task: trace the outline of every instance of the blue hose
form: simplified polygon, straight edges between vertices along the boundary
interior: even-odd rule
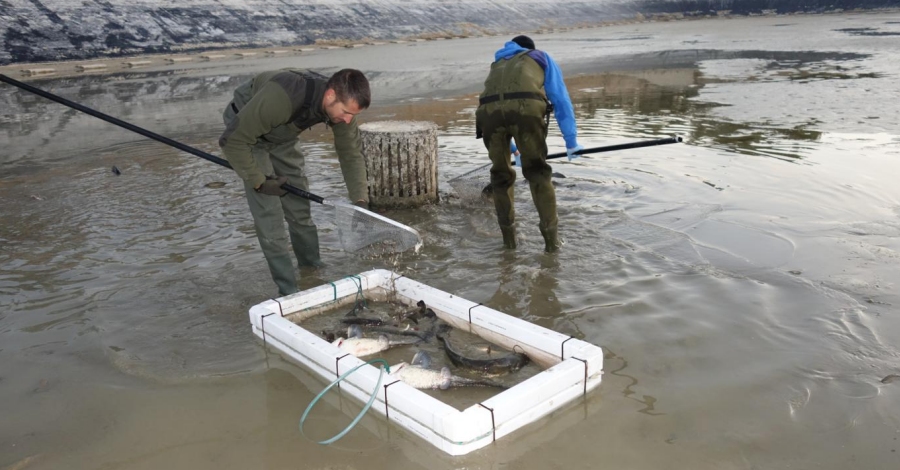
[[[358,423],[374,402],[380,387],[382,383],[385,372],[390,373],[390,369],[388,363],[383,359],[373,359],[357,366],[348,371],[339,377],[329,385],[313,399],[304,412],[299,423],[299,431],[305,436],[303,429],[304,423],[309,413],[319,399],[333,387],[338,384],[355,371],[364,366],[379,362],[385,365],[381,369],[377,383],[368,401],[361,411],[355,418],[343,431],[331,438],[317,443],[327,445],[337,441],[343,437]]]

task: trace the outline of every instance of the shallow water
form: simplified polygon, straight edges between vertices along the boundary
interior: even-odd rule
[[[687,143],[608,153],[555,163],[563,251],[545,256],[527,186],[516,186],[521,244],[515,253],[503,252],[492,207],[454,199],[447,180],[487,161],[481,142],[473,138],[475,99],[498,37],[322,52],[301,57],[153,69],[141,73],[35,81],[38,86],[215,154],[222,107],[235,86],[255,71],[282,66],[358,67],[370,74],[378,105],[365,113],[366,120],[420,119],[438,122],[443,204],[388,215],[417,229],[426,240],[423,252],[390,258],[361,258],[342,252],[326,211],[316,208],[326,269],[301,273],[303,289],[376,267],[399,271],[411,278],[603,347],[607,354],[603,384],[584,399],[467,457],[451,459],[374,416],[330,448],[317,445],[298,432],[299,415],[326,384],[264,349],[249,329],[247,309],[274,293],[236,176],[219,167],[7,86],[0,87],[0,395],[0,468],[597,468],[895,468],[900,434],[900,382],[881,379],[900,372],[897,362],[900,192],[894,180],[900,166],[898,55],[895,36],[852,34],[859,28],[898,33],[900,14],[884,13],[652,23],[534,36],[538,46],[551,52],[566,73],[577,112],[580,142],[589,147],[681,134]],[[317,128],[305,145],[314,193],[336,198],[345,194],[328,136]],[[305,430],[313,440],[339,433],[360,406],[336,395],[318,407]],[[550,152],[562,151],[562,138],[551,124]]]

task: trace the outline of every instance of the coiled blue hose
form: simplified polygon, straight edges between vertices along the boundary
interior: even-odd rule
[[[381,362],[383,366],[379,375],[377,383],[368,401],[361,411],[349,425],[342,431],[330,439],[317,442],[320,444],[327,445],[337,441],[346,435],[362,418],[374,402],[382,383],[385,372],[390,373],[390,368],[387,362],[383,359],[373,359],[355,367],[340,376],[316,396],[308,406],[301,417],[299,428],[300,432],[305,436],[303,429],[304,423],[309,413],[319,399],[333,387],[338,384],[350,375],[362,367],[368,365]]]

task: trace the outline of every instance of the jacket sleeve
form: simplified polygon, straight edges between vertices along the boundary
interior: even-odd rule
[[[250,150],[260,137],[268,133],[275,127],[288,123],[292,113],[291,100],[282,87],[272,82],[268,82],[243,106],[235,117],[227,126],[225,131],[219,139],[219,143],[225,157],[240,177],[255,188],[265,181],[265,176],[257,166]]]
[[[338,123],[333,126],[334,141],[343,176],[351,201],[368,201],[368,190],[366,164],[361,151],[361,146],[358,125],[355,116],[349,124],[345,123]]]
[[[561,71],[553,59],[546,53],[547,66],[545,70],[545,80],[544,87],[549,100],[553,104],[555,117],[565,140],[566,148],[574,148],[577,144],[577,133],[576,124],[573,106],[565,85]]]

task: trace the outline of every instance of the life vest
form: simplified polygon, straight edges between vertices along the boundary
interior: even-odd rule
[[[537,99],[547,102],[546,94],[543,89],[545,74],[544,70],[537,62],[527,55],[529,51],[523,51],[508,59],[502,59],[491,64],[491,70],[484,83],[485,88],[479,99],[479,103],[483,105],[495,101],[514,99]]]
[[[295,96],[293,90],[303,87],[304,91],[303,100],[299,107],[291,114],[290,122],[301,131],[320,123],[328,123],[327,115],[316,104],[321,104],[327,85],[328,78],[316,72],[306,70],[286,69],[261,74],[239,87],[235,92],[231,106],[236,114],[256,93],[266,83],[274,80],[286,91],[289,96]]]

